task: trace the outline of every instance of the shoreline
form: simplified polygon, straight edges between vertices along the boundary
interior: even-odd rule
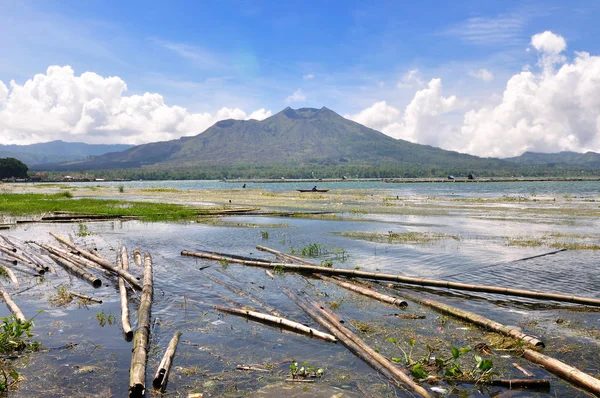
[[[584,181],[600,181],[600,176],[596,177],[490,177],[469,179],[466,177],[456,177],[452,179],[438,177],[434,178],[370,178],[348,179],[334,178],[312,179],[242,179],[222,180],[220,181],[227,183],[320,183],[355,182],[375,182],[379,181],[385,183],[453,183],[457,182],[466,183],[514,182],[566,182],[575,181],[579,182]]]

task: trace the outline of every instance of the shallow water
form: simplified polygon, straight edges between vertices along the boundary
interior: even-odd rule
[[[404,311],[363,298],[331,285],[292,274],[275,275],[272,281],[263,270],[232,264],[225,267],[215,262],[180,256],[181,250],[205,250],[272,259],[271,255],[255,250],[259,243],[288,253],[314,243],[322,244],[332,253],[313,260],[317,263],[330,258],[336,267],[375,271],[600,298],[599,251],[573,250],[523,261],[517,260],[553,251],[546,247],[507,247],[505,236],[552,233],[595,234],[598,220],[576,218],[569,224],[549,224],[523,220],[490,220],[461,215],[365,215],[360,219],[323,220],[248,216],[228,217],[226,221],[243,225],[239,227],[184,223],[100,222],[86,224],[92,235],[77,237],[77,224],[27,224],[2,232],[21,240],[33,239],[52,243],[48,230],[71,235],[77,244],[97,249],[107,258],[113,260],[120,243],[153,255],[155,288],[152,315],[153,324],[147,375],[150,379],[175,329],[183,332],[166,396],[184,396],[190,392],[204,392],[206,396],[252,396],[254,391],[288,377],[290,358],[326,369],[322,383],[357,392],[358,382],[376,396],[411,396],[403,390],[391,387],[384,379],[340,344],[331,344],[217,312],[210,305],[225,304],[221,296],[257,307],[203,276],[208,273],[250,292],[292,319],[316,325],[279,290],[280,285],[305,291],[315,299],[340,304],[336,312],[346,320],[359,320],[372,325],[374,331],[361,337],[387,356],[402,356],[386,337],[407,341],[410,336],[416,337],[415,352],[423,356],[426,343],[436,341],[442,354],[449,355],[449,345],[465,346],[486,340],[481,329],[445,317],[411,302],[405,313],[426,314],[425,320],[404,320],[385,315]],[[35,318],[35,336],[47,350],[16,362],[26,379],[13,396],[126,396],[132,344],[125,341],[121,335],[119,297],[112,281],[102,278],[109,285],[96,289],[58,269],[59,276],[48,275],[41,283],[20,275],[21,287],[10,291],[27,316],[35,315],[40,308],[46,311]],[[521,326],[525,332],[539,336],[548,344],[544,352],[596,376],[600,371],[599,346],[600,312],[578,306],[494,295],[408,288],[412,291],[485,316],[502,323]],[[505,352],[497,351],[492,359],[503,377],[523,378],[510,364],[516,361],[540,377],[552,377],[551,392],[525,392],[522,396],[586,396],[583,392],[550,375],[538,367],[516,357],[502,358]],[[340,235],[344,232],[370,232],[381,233],[398,232],[436,232],[459,235],[461,240],[445,239],[436,242],[405,244],[359,240]],[[103,299],[104,303],[80,307],[73,303],[65,307],[51,307],[49,299],[60,285]],[[499,184],[457,184],[474,188],[467,195],[498,194]],[[236,365],[275,364],[272,373],[245,373],[235,370]],[[466,385],[459,387],[473,396],[493,396],[503,389],[498,387],[473,389]],[[566,183],[560,189],[570,189],[580,195],[593,194],[598,185],[583,183],[576,189]],[[115,323],[101,326],[96,315],[115,316]],[[425,195],[424,184],[412,184],[414,195]],[[343,248],[349,258],[342,262],[332,252]],[[543,191],[542,183],[531,183],[546,195],[562,191]],[[131,272],[141,276],[142,270],[131,262]],[[447,184],[438,184],[439,190],[428,194],[439,196]],[[408,183],[393,187],[405,193]],[[60,348],[69,343],[78,344],[72,349]],[[2,305],[0,317],[10,314]],[[486,187],[496,187],[496,192],[485,192]],[[269,239],[263,239],[262,231],[269,231]],[[271,227],[285,222],[288,227]],[[264,184],[271,188],[281,184]]]

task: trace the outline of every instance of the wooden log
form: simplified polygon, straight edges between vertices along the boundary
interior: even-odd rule
[[[253,302],[262,307],[268,311],[275,316],[280,317],[283,315],[273,307],[263,301],[241,289],[238,288],[226,282],[219,279],[212,275],[208,273],[204,275],[213,282],[223,286],[232,291],[241,297],[243,297]]]
[[[569,381],[594,393],[595,395],[600,396],[600,380],[581,371],[556,359],[537,352],[530,349],[524,349],[523,354],[524,358],[530,361],[543,366],[547,370],[564,379]]]
[[[546,379],[493,379],[482,383],[487,384],[494,386],[498,386],[507,387],[511,389],[550,389],[550,380]]]
[[[11,259],[16,260],[21,264],[35,271],[41,275],[42,275],[47,271],[43,268],[39,267],[25,258],[17,254],[10,249],[9,249],[4,246],[0,246],[0,252],[4,253],[7,257]]]
[[[258,250],[267,252],[273,254],[278,258],[282,260],[287,260],[288,262],[292,262],[298,264],[302,264],[311,266],[315,266],[317,265],[301,257],[296,256],[285,253],[265,246],[257,245],[256,248]]]
[[[512,365],[514,367],[520,371],[526,376],[529,377],[533,377],[534,375],[534,374],[530,372],[518,364],[519,363],[513,362]]]
[[[274,275],[268,270],[265,270],[265,274],[271,278],[272,279],[274,279]]]
[[[537,338],[526,334],[514,328],[509,327],[475,313],[457,308],[440,302],[415,295],[402,290],[398,294],[408,299],[434,309],[485,328],[502,334],[524,342],[535,347],[545,347],[545,343]]]
[[[7,306],[14,316],[17,319],[22,323],[23,323],[27,322],[27,318],[25,317],[23,313],[20,309],[11,298],[10,296],[3,287],[0,287],[1,293],[3,298],[6,303]]]
[[[126,341],[131,341],[133,337],[133,331],[130,322],[129,308],[127,292],[124,279],[119,277],[118,283],[120,295],[121,313],[121,322],[123,331]],[[120,251],[117,255],[117,264],[121,266],[125,271],[128,269],[129,264],[126,246],[122,245]]]
[[[144,275],[141,302],[138,312],[138,320],[136,330],[134,337],[134,345],[130,370],[129,397],[143,397],[145,393],[145,376],[147,356],[147,350],[150,332],[150,315],[153,292],[152,269],[152,259],[149,253],[146,253],[144,257]]]
[[[182,333],[180,331],[176,331],[170,342],[164,355],[157,371],[152,382],[153,388],[158,389],[162,392],[164,392],[168,381],[168,377],[180,337]]]
[[[323,280],[335,284],[344,288],[355,292],[395,306],[401,307],[405,307],[408,305],[407,302],[399,298],[394,297],[374,291],[375,290],[370,289],[337,279],[324,276],[320,274],[313,274]]]
[[[134,261],[137,266],[141,266],[142,264],[142,258],[141,253],[139,248],[134,248],[133,251],[133,255]]]
[[[4,263],[4,264],[17,265],[18,263],[18,261],[14,259],[12,259],[0,257],[0,261]]]
[[[50,267],[38,256],[33,253],[29,252],[24,244],[9,239],[8,237],[2,236],[2,239],[6,242],[9,247],[13,248],[15,252],[20,252],[21,255],[35,265],[39,267],[44,269],[45,271],[49,271]],[[54,274],[56,273],[54,269]]]
[[[51,232],[50,234],[54,237],[60,242],[78,253],[82,256],[98,264],[104,268],[112,272],[117,274],[122,277],[126,280],[137,289],[142,290],[142,286],[136,278],[127,272],[117,267],[113,264],[106,260],[84,249],[80,248],[61,236]]]
[[[77,265],[83,269],[85,269],[85,267],[90,268],[104,272],[108,276],[113,276],[107,270],[101,267],[96,263],[85,258],[65,250],[59,248],[36,242],[36,244],[43,249],[59,257],[61,257]]]
[[[18,278],[17,280],[16,276],[12,270],[8,267],[2,264],[1,260],[0,262],[0,269],[2,269],[6,273],[8,277],[14,285],[15,284],[17,288],[19,285]]]
[[[248,261],[224,257],[218,258],[212,258],[201,253],[197,253],[186,250],[182,250],[181,255],[210,259],[221,260],[225,260],[231,263],[235,263],[264,268],[276,268],[282,271],[286,271],[312,273],[319,273],[327,275],[332,275],[390,281],[413,285],[434,287],[468,291],[474,291],[495,294],[530,298],[540,300],[547,300],[595,306],[600,306],[600,299],[591,298],[576,296],[532,291],[485,285],[475,285],[463,283],[402,276],[391,274],[377,273],[357,270],[333,268],[318,266],[313,266],[297,264],[277,263],[266,264],[260,261]]]
[[[355,335],[335,319],[335,317],[327,316],[321,311],[317,311],[306,304],[287,289],[282,288],[282,291],[316,321],[322,325],[351,351],[373,368],[391,380],[399,386],[408,386],[416,393],[424,397],[432,396],[423,388],[418,385],[407,375],[394,366],[388,361],[365,344]]]
[[[82,268],[81,268],[74,263],[66,259],[53,254],[48,254],[55,262],[63,267],[68,271],[85,280],[97,288],[102,286],[102,281]]]
[[[286,379],[285,378],[285,382],[298,383],[312,383],[316,382],[312,379],[288,379],[290,378]]]
[[[100,299],[95,298],[88,295],[83,294],[75,292],[70,291],[68,294],[74,297],[77,297],[81,299],[89,301],[98,303],[102,303],[103,301]]]
[[[331,334],[321,332],[317,330],[296,322],[283,318],[257,312],[228,307],[226,307],[215,305],[214,308],[220,311],[242,316],[261,321],[277,325],[279,327],[300,333],[316,337],[329,342],[337,342],[337,339]]]
[[[257,367],[253,366],[249,366],[237,365],[236,368],[238,370],[249,371],[266,372],[266,373],[270,372],[270,370]]]

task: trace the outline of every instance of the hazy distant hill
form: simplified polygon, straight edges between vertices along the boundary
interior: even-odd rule
[[[112,152],[122,151],[132,147],[132,145],[115,144],[111,145],[96,144],[96,145],[72,142],[66,142],[58,140],[56,141],[26,145],[0,145],[0,158],[12,157],[16,158],[31,167],[37,165],[51,163],[61,163],[76,160],[80,160],[92,155],[100,155]]]
[[[526,152],[519,156],[505,159],[505,160],[517,163],[521,165],[537,165],[553,167],[553,166],[560,165],[580,166],[589,169],[600,169],[600,154],[595,152],[578,153],[574,152],[564,151],[557,153],[546,153]]]
[[[375,165],[388,164],[425,167],[458,168],[466,170],[477,170],[507,167],[510,163],[497,159],[487,159],[394,139],[384,134],[347,119],[324,107],[320,109],[304,108],[295,110],[288,108],[262,121],[250,120],[226,120],[218,122],[201,134],[170,141],[153,143],[137,146],[122,152],[96,156],[81,162],[74,162],[62,166],[81,170],[89,169],[127,168],[149,166],[156,168],[190,168],[202,166],[223,166],[257,164],[288,164],[300,166],[309,163],[327,166],[344,165]]]

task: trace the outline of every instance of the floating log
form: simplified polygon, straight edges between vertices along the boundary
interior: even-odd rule
[[[248,371],[267,372],[267,373],[271,371],[270,370],[256,367],[254,366],[249,366],[237,365],[236,368],[238,370]]]
[[[83,269],[86,267],[90,268],[104,272],[108,276],[113,276],[107,270],[101,267],[96,263],[85,258],[62,249],[44,244],[40,243],[34,242],[37,245],[50,253],[63,258],[79,266]]]
[[[219,279],[212,275],[207,273],[206,277],[212,281],[227,288],[235,293],[241,297],[243,297],[253,302],[262,307],[268,311],[275,316],[280,317],[283,315],[276,310],[276,309],[265,302],[250,294],[241,289],[238,288],[226,282]]]
[[[272,279],[274,279],[274,275],[268,270],[265,270],[265,274],[271,278]]]
[[[550,389],[550,380],[546,379],[493,379],[482,383],[487,384],[494,386],[498,386],[507,387],[511,389]]]
[[[475,324],[481,327],[486,328],[529,344],[536,347],[545,347],[545,343],[533,336],[527,335],[516,329],[504,325],[475,313],[457,308],[434,300],[411,294],[403,290],[401,290],[398,294],[408,299],[461,319]]]
[[[296,322],[283,318],[252,311],[215,305],[214,308],[220,311],[243,316],[268,323],[275,324],[279,327],[294,331],[298,333],[306,334],[312,336],[331,342],[337,342],[337,339],[333,335],[321,332],[317,330]]]
[[[147,356],[147,350],[150,332],[150,315],[153,292],[152,269],[152,259],[149,253],[146,253],[144,257],[144,275],[141,302],[138,312],[138,320],[136,330],[134,337],[134,345],[130,370],[129,397],[143,397],[145,393],[145,376]]]
[[[102,303],[103,301],[100,299],[95,298],[84,294],[73,292],[68,292],[69,295],[85,300],[98,303]]]
[[[15,284],[17,288],[19,285],[18,279],[17,279],[15,274],[14,273],[10,268],[5,266],[0,263],[0,269],[2,269],[6,273],[8,277],[14,285]]]
[[[266,264],[260,261],[248,261],[224,257],[222,257],[217,260],[225,260],[231,263],[236,263],[265,268],[275,268],[284,271],[300,272],[363,278],[389,281],[413,285],[424,286],[428,286],[458,290],[473,291],[512,296],[525,297],[540,300],[547,300],[595,306],[600,306],[600,299],[589,298],[585,297],[540,292],[485,285],[476,285],[454,282],[402,276],[391,274],[378,273],[356,270],[332,268],[319,266],[315,266],[281,263],[276,263]],[[181,255],[210,259],[215,259],[204,255],[203,253],[198,253],[186,250],[182,250]]]
[[[142,264],[142,258],[141,253],[139,248],[134,248],[133,251],[133,255],[134,261],[137,266],[141,266]]]
[[[415,392],[425,397],[430,397],[430,394],[423,388],[418,385],[407,375],[394,366],[388,361],[365,344],[355,335],[336,320],[335,317],[327,316],[321,311],[318,312],[310,306],[302,301],[286,288],[282,288],[282,291],[293,301],[317,322],[323,326],[350,350],[374,369],[393,381],[400,386],[407,385]]]
[[[377,292],[376,291],[347,282],[342,281],[338,279],[328,277],[318,274],[313,274],[323,280],[337,285],[349,290],[353,291],[358,293],[375,299],[395,306],[401,307],[405,307],[408,305],[407,302],[401,299]]]
[[[55,269],[50,267],[46,262],[34,253],[29,252],[27,246],[22,243],[14,241],[5,236],[1,236],[4,241],[11,247],[16,251],[20,251],[22,256],[28,260],[32,263],[42,268],[46,271],[50,270],[52,274],[56,274]]]
[[[242,260],[253,261],[260,261],[266,263],[272,263],[272,261],[264,259],[256,259],[251,257],[239,255],[230,254],[204,250],[198,250],[198,252],[213,255],[224,257],[233,258]]]
[[[265,246],[257,245],[256,248],[258,250],[267,252],[273,254],[278,258],[282,260],[286,260],[290,262],[293,262],[297,264],[303,264],[311,266],[317,265],[303,258],[285,253]]]
[[[4,246],[0,246],[0,252],[3,252],[9,259],[16,260],[21,264],[35,271],[41,275],[42,275],[47,271],[43,268],[38,266],[31,262],[27,259],[17,254],[10,249]]]
[[[110,271],[117,274],[122,277],[130,283],[137,289],[142,290],[142,286],[136,278],[127,272],[117,267],[113,264],[106,260],[90,252],[75,245],[63,237],[54,233],[50,232],[50,234],[54,237],[60,242],[78,253],[82,256],[96,263]]]
[[[530,372],[518,364],[519,363],[513,362],[512,365],[514,367],[520,371],[526,376],[529,377],[533,377],[534,375],[534,374]]]
[[[543,366],[547,370],[562,378],[580,386],[594,393],[595,395],[600,396],[600,380],[558,360],[530,349],[524,349],[523,354],[524,358],[530,361]]]
[[[158,369],[154,377],[152,384],[154,389],[160,389],[161,393],[165,391],[168,380],[168,376],[171,368],[172,363],[177,347],[182,332],[176,331],[170,342],[164,355],[162,359]]]
[[[121,313],[121,321],[122,327],[126,341],[131,341],[133,337],[133,331],[130,322],[130,317],[129,312],[127,290],[125,284],[124,278],[119,278],[118,283],[120,295]],[[120,264],[123,270],[127,271],[129,263],[126,246],[122,245],[120,251],[117,255],[117,265]]]
[[[290,378],[284,380],[286,381],[284,382],[301,383],[314,383],[315,381],[311,379],[288,379]]]
[[[14,259],[12,259],[4,258],[0,257],[0,262],[2,262],[6,264],[15,265],[19,264],[18,263],[18,261]]]
[[[68,271],[85,280],[97,288],[102,286],[102,281],[95,276],[89,273],[85,270],[74,263],[64,258],[58,256],[54,254],[48,254],[55,262],[63,267]]]
[[[16,319],[17,319],[22,323],[23,323],[27,322],[27,318],[25,317],[23,313],[20,309],[11,298],[10,296],[3,287],[0,287],[1,293],[6,304],[10,311],[12,312]]]

